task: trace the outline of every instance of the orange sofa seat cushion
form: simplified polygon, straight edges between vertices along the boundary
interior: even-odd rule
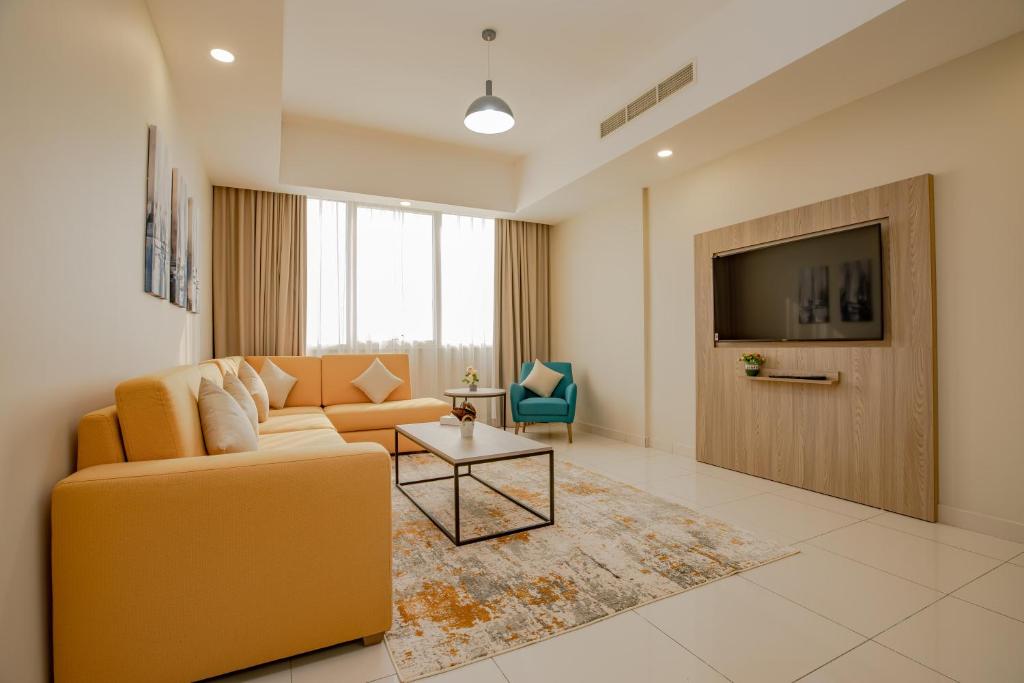
[[[368,368],[375,358],[379,358],[386,368],[403,381],[388,397],[387,402],[412,399],[408,354],[360,354],[326,355],[322,357],[322,397],[324,406],[343,404],[365,403],[369,400],[362,391],[353,385],[352,381]]]
[[[285,451],[304,448],[328,448],[346,443],[344,439],[332,428],[324,429],[310,429],[299,431],[260,434],[258,438],[259,443],[258,447],[259,451],[270,450],[278,450]]]
[[[297,407],[292,409],[286,408],[277,410],[273,409],[269,411],[269,418],[264,422],[259,424],[259,435],[309,430],[334,429],[331,422],[325,415],[322,409],[309,407]]]
[[[340,433],[392,428],[397,424],[435,421],[452,411],[448,403],[432,398],[418,398],[414,399],[387,401],[377,404],[367,402],[331,405],[324,408],[325,415]]]
[[[320,357],[306,356],[246,356],[245,360],[259,373],[261,371],[266,358],[270,358],[279,368],[297,380],[290,392],[285,403],[285,407],[302,406],[314,406],[318,407],[322,405],[321,388],[322,383],[321,366],[321,361]]]
[[[387,428],[389,429],[369,430],[342,433],[341,435],[347,443],[373,443],[380,444],[390,452],[394,453],[395,443],[395,428]],[[423,447],[404,436],[399,435],[399,453],[406,453],[424,451]]]

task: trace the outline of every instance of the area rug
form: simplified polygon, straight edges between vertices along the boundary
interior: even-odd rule
[[[692,510],[567,462],[556,462],[556,525],[456,548],[402,493],[393,487],[394,620],[385,640],[400,680],[406,683],[537,642],[645,604],[796,553],[795,549],[762,539]],[[466,477],[460,483],[462,534],[474,536],[533,523],[536,519],[498,494]],[[474,473],[539,510],[548,510],[547,458],[532,458],[474,466]],[[421,505],[452,528],[452,480],[417,485],[411,489]],[[401,471],[403,481],[451,473],[451,468],[431,455],[402,456]]]

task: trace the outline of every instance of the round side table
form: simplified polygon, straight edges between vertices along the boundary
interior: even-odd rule
[[[444,390],[444,395],[452,398],[452,402],[453,408],[456,407],[456,399],[487,398],[500,398],[501,412],[501,428],[506,430],[506,399],[507,393],[505,389],[489,387],[479,387],[474,391],[464,387]]]

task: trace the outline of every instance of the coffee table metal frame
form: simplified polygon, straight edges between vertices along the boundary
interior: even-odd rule
[[[534,453],[507,455],[497,455],[465,464],[453,462],[444,456],[433,451],[429,445],[424,443],[415,437],[396,428],[395,433],[395,485],[423,514],[457,546],[480,542],[553,525],[555,516],[554,467],[554,452],[551,448]],[[460,481],[461,477],[469,477],[497,493],[541,520],[540,522],[498,532],[491,533],[466,539],[461,537],[460,520]],[[474,464],[484,464],[519,458],[543,456],[548,455],[549,493],[549,508],[547,516],[525,503],[517,499],[473,473],[472,468]],[[425,478],[402,482],[399,473],[399,464],[401,455],[398,450],[398,438],[400,433],[425,449],[425,451],[453,466],[454,474]],[[411,494],[406,487],[413,485],[450,479],[454,481],[454,533],[438,519],[424,508]],[[460,467],[467,467],[466,472],[460,472]]]

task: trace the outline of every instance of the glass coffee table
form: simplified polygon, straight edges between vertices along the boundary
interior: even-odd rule
[[[555,503],[554,494],[554,454],[552,446],[481,423],[476,423],[473,438],[462,439],[459,427],[430,423],[396,425],[395,446],[395,486],[457,546],[484,541],[554,524]],[[464,477],[469,477],[492,490],[539,519],[536,523],[469,538],[462,538],[460,526],[460,480]],[[549,501],[546,515],[481,478],[471,469],[475,465],[544,455],[548,455],[548,485]],[[404,436],[453,467],[453,474],[401,482],[398,435]],[[448,528],[417,501],[407,488],[415,485],[449,479],[453,481],[454,501],[454,530]]]

